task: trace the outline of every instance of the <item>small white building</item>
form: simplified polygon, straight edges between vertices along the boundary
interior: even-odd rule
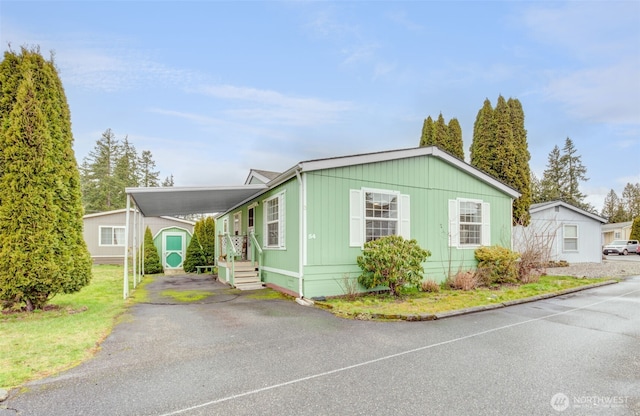
[[[607,222],[606,219],[561,201],[552,201],[544,203],[532,204],[530,208],[531,221],[528,227],[514,226],[514,247],[515,251],[521,251],[532,241],[536,241],[538,245],[546,247],[549,260],[556,261],[564,260],[570,263],[600,263],[602,259],[602,225]]]

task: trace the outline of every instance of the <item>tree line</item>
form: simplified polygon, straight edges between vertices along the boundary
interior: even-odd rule
[[[173,175],[168,176],[160,183],[160,172],[155,170],[156,166],[150,150],[143,150],[139,156],[135,147],[126,136],[121,141],[117,139],[111,129],[107,129],[97,141],[95,146],[83,160],[80,170],[80,176],[83,204],[86,213],[100,212],[124,208],[126,204],[126,198],[125,187],[146,187],[173,186],[174,182]]]
[[[530,153],[528,149],[524,110],[519,100],[512,98],[506,99],[500,94],[494,107],[487,98],[478,112],[474,124],[472,142],[470,148],[470,164],[506,184],[522,194],[513,203],[513,224],[527,226],[530,221],[529,211],[531,204],[559,200],[595,214],[595,207],[585,201],[586,197],[580,190],[580,184],[588,180],[586,175],[587,171],[572,140],[567,137],[561,150],[556,144],[549,154],[545,172],[540,180],[530,169]],[[453,118],[447,124],[441,113],[436,122],[429,116],[424,120],[419,146],[428,146],[435,145],[464,161],[462,133],[457,119]],[[640,215],[640,186],[628,184],[623,194],[623,201],[619,202],[612,189],[606,200],[602,215],[609,219],[630,218]]]

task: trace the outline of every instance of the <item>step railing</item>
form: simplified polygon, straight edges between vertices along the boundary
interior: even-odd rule
[[[255,251],[259,252],[258,253],[258,277],[261,282],[262,280],[261,274],[262,268],[262,261],[263,251],[258,242],[255,235],[253,230],[249,232],[249,236],[251,243],[251,260],[253,264],[255,261]]]

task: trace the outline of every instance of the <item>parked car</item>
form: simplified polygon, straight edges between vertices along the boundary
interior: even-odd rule
[[[638,253],[640,246],[638,240],[615,240],[610,243],[604,246],[603,250],[603,254],[607,255],[609,254],[626,255],[629,253]]]
[[[639,244],[636,251],[636,254],[640,255],[640,244]]]

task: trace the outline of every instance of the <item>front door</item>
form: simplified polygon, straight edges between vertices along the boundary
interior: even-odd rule
[[[178,269],[183,267],[183,262],[185,251],[184,247],[185,243],[184,233],[165,233],[164,249],[164,253],[163,257],[164,261],[164,267],[170,269]]]

